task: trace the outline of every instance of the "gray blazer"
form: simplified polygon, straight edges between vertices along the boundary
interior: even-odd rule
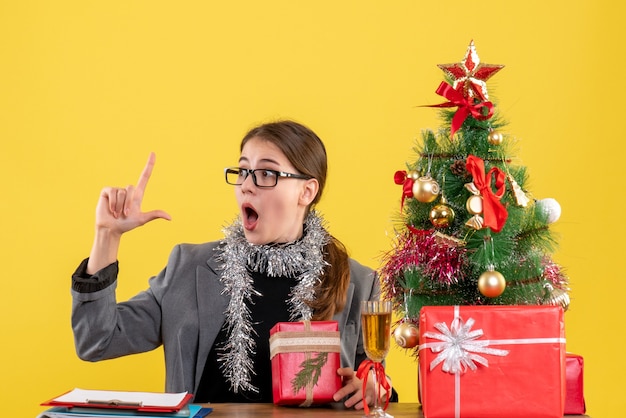
[[[166,268],[149,280],[149,288],[126,302],[116,303],[115,291],[116,287],[117,264],[106,267],[91,278],[88,286],[77,286],[77,279],[86,265],[85,261],[74,275],[72,321],[77,354],[82,360],[96,361],[153,350],[163,344],[166,370],[165,392],[188,392],[195,393],[201,378],[209,351],[224,322],[229,296],[222,294],[223,286],[218,273],[218,261],[214,258],[219,241],[202,244],[182,244],[175,247],[171,253]],[[360,300],[379,299],[380,289],[377,277],[373,270],[350,259],[351,276],[344,310],[333,317],[338,322],[341,338],[341,366],[355,368],[366,358],[362,344],[360,316]]]

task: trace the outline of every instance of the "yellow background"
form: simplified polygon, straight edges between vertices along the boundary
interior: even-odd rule
[[[416,106],[442,102],[434,92],[444,75],[435,64],[461,61],[471,38],[483,62],[507,66],[489,82],[489,90],[509,124],[505,131],[519,140],[518,161],[529,168],[533,197],[556,197],[564,212],[556,225],[561,245],[556,257],[570,275],[573,301],[566,315],[567,349],[585,357],[585,390],[589,413],[595,418],[619,417],[626,411],[624,351],[624,189],[624,8],[616,1],[526,1],[522,2],[412,1],[119,1],[67,1],[1,0],[0,7],[0,251],[3,269],[0,274],[0,389],[2,416],[34,417],[42,408],[39,403],[71,388],[162,391],[164,377],[161,351],[93,364],[80,361],[74,353],[70,322],[70,275],[91,247],[95,201],[102,186],[134,183],[151,150],[158,156],[143,208],[168,210],[174,221],[157,221],[125,236],[120,255],[119,299],[125,299],[146,287],[147,278],[161,270],[174,243],[212,241],[237,212],[232,188],[224,184],[222,168],[237,162],[239,138],[254,124],[278,118],[293,118],[311,126],[325,140],[330,156],[330,180],[321,207],[332,232],[345,243],[354,257],[375,269],[390,246],[393,219],[399,209],[400,188],[393,183],[393,173],[414,157],[412,148],[422,129],[439,127],[436,110]],[[416,366],[413,357],[394,347],[387,363],[403,402],[416,402]]]

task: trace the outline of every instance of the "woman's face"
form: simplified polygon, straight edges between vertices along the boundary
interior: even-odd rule
[[[239,206],[245,235],[247,240],[254,244],[285,243],[298,239],[302,235],[304,218],[307,212],[307,207],[313,200],[318,190],[318,182],[314,179],[308,180],[280,177],[276,186],[272,188],[259,188],[254,184],[252,175],[248,175],[243,184],[235,188],[237,201]],[[252,137],[244,146],[239,161],[239,167],[250,169],[268,169],[290,173],[299,174],[279,148],[270,142],[258,137]]]

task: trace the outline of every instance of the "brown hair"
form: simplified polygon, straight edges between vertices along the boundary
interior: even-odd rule
[[[240,150],[243,150],[244,145],[251,139],[255,137],[268,141],[279,148],[298,172],[315,178],[319,184],[319,191],[307,210],[310,211],[321,198],[327,178],[327,156],[325,147],[322,141],[311,129],[297,122],[286,120],[260,125],[250,130],[241,141]],[[314,311],[313,320],[329,320],[336,313],[341,311],[345,304],[345,297],[350,278],[350,269],[347,251],[344,245],[332,235],[331,239],[324,249],[325,259],[329,265],[325,269],[322,277],[315,290],[316,299],[308,304]]]

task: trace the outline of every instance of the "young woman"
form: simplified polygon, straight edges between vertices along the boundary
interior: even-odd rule
[[[328,233],[321,217],[313,208],[321,198],[327,176],[327,158],[324,145],[314,132],[293,120],[260,125],[247,133],[241,142],[238,166],[225,170],[226,183],[233,185],[240,212],[235,222],[226,229],[223,240],[198,245],[180,244],[173,249],[165,269],[149,280],[149,288],[127,301],[116,303],[115,291],[118,268],[117,257],[121,235],[154,219],[171,219],[166,212],[159,210],[143,212],[140,205],[155,162],[155,155],[151,154],[136,187],[102,189],[97,206],[95,239],[89,258],[83,261],[73,276],[73,306],[72,321],[77,353],[83,360],[96,361],[151,350],[163,344],[166,364],[166,392],[193,392],[195,402],[272,402],[271,373],[269,351],[269,330],[277,322],[307,320],[337,320],[340,328],[342,368],[336,371],[342,378],[343,386],[335,395],[335,401],[343,400],[346,407],[362,408],[362,384],[354,372],[366,357],[362,346],[359,301],[379,298],[379,284],[373,271],[349,258],[343,245]],[[372,400],[373,387],[368,390],[366,401]]]

